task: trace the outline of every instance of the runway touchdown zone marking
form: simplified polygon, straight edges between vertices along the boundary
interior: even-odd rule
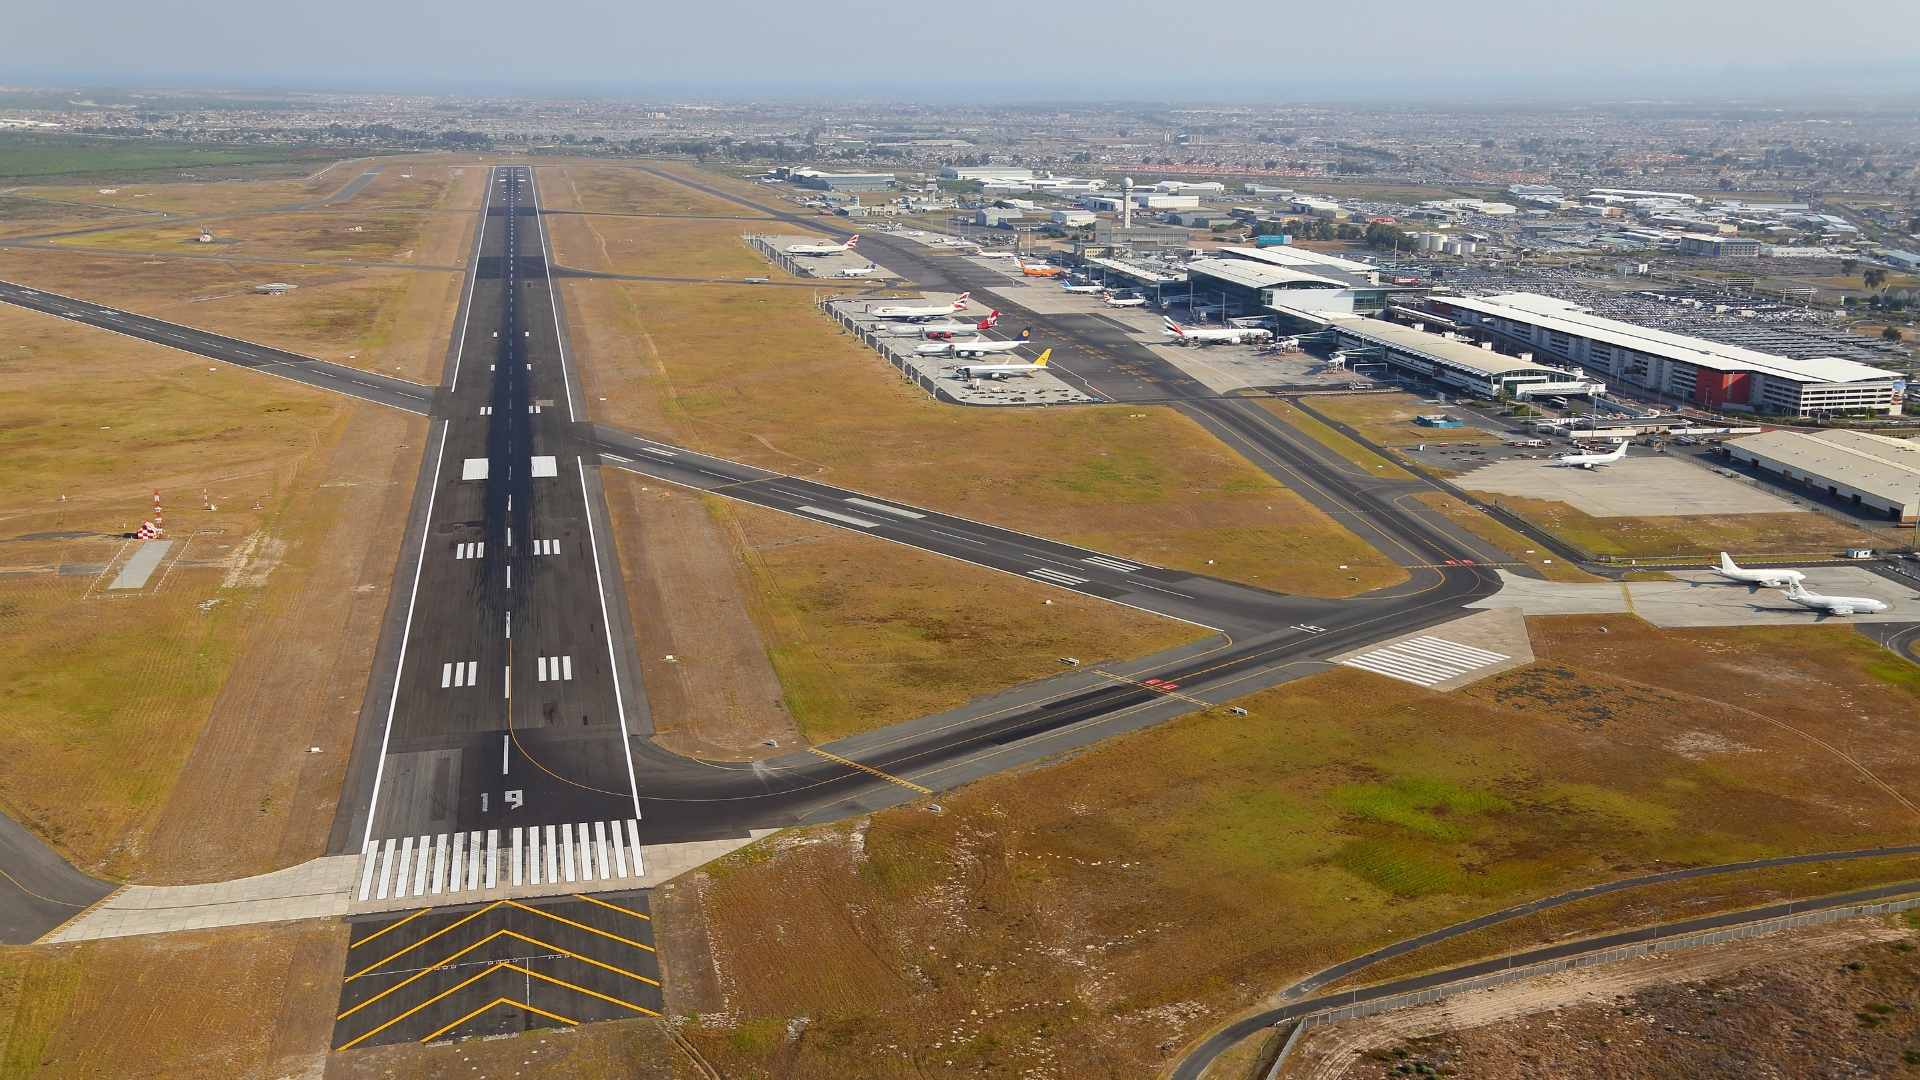
[[[1431,636],[1425,635],[1377,648],[1341,661],[1342,665],[1357,668],[1418,685],[1429,687],[1461,677],[1479,669],[1507,662],[1511,656]]]
[[[389,1043],[510,1034],[536,1028],[661,1015],[663,998],[646,892],[535,901],[499,900],[474,909],[433,909],[353,919],[332,1046],[338,1051]]]

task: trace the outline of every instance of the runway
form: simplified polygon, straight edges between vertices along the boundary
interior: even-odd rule
[[[636,815],[628,733],[646,730],[644,698],[625,670],[628,636],[593,450],[575,439],[580,408],[546,265],[545,238],[527,168],[494,169],[445,390],[437,399],[419,494],[426,506],[409,530],[393,601],[402,616],[383,639],[334,838],[336,851],[351,852],[387,841],[501,828],[631,819]]]

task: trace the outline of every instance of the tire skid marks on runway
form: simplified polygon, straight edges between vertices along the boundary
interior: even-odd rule
[[[1474,671],[1506,662],[1511,656],[1428,635],[1424,635],[1376,648],[1341,661],[1342,664],[1423,686],[1431,686],[1464,676]]]
[[[453,832],[370,841],[363,851],[356,902],[373,903],[409,898],[444,903],[468,903],[498,890],[557,885],[632,888],[646,875],[637,819],[619,820]]]

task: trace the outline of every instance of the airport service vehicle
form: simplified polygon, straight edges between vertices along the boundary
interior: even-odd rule
[[[1771,588],[1783,588],[1790,584],[1798,585],[1804,582],[1805,576],[1801,571],[1786,569],[1744,569],[1737,566],[1726,552],[1721,552],[1714,572],[1719,576],[1733,582]]]
[[[874,273],[877,267],[873,265],[868,265],[863,267],[857,267],[841,268],[835,271],[834,276],[840,278],[855,278],[864,277]]]
[[[987,317],[973,323],[950,320],[919,323],[905,331],[911,333],[916,332],[925,338],[933,340],[950,339],[957,333],[970,332],[984,332],[991,329],[997,324],[1000,314],[997,310],[991,310]]]
[[[1078,284],[1062,283],[1062,291],[1069,293],[1084,294],[1103,294],[1108,291],[1106,287],[1098,284]]]
[[[1050,360],[1052,349],[1045,350],[1030,364],[1009,364],[963,365],[956,370],[960,377],[968,379],[978,378],[995,379],[1004,379],[1014,376],[1030,377],[1045,368]]]
[[[1627,442],[1623,440],[1616,444],[1613,450],[1605,453],[1576,453],[1561,455],[1555,458],[1556,462],[1564,466],[1588,469],[1611,464],[1620,461],[1625,455]]]
[[[1870,598],[1858,597],[1828,596],[1807,591],[1799,581],[1788,584],[1784,595],[1787,599],[1799,605],[1828,615],[1845,616],[1860,613],[1879,613],[1888,610],[1889,605],[1882,601]]]
[[[970,293],[964,293],[949,305],[944,306],[932,305],[926,306],[904,305],[893,305],[870,309],[868,314],[881,319],[897,319],[919,321],[926,321],[941,318],[965,310],[969,307]]]
[[[1168,317],[1163,317],[1164,330],[1177,344],[1188,345],[1232,344],[1252,344],[1266,342],[1273,338],[1273,331],[1261,328],[1204,328],[1186,327]]]
[[[976,337],[967,339],[923,344],[916,348],[915,353],[925,355],[940,355],[949,354],[960,357],[978,356],[1012,351],[1027,343],[1026,339],[996,340]]]
[[[1110,296],[1104,299],[1104,303],[1110,307],[1123,308],[1144,307],[1147,303],[1147,299],[1140,297],[1118,298]]]
[[[1045,278],[1058,278],[1065,272],[1062,268],[1046,264],[1029,264],[1022,262],[1018,264],[1020,269],[1025,276]]]
[[[855,234],[842,244],[800,244],[788,246],[785,250],[786,254],[801,256],[827,256],[852,252],[857,245],[859,235]]]

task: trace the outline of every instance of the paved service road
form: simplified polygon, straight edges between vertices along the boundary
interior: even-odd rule
[[[78,914],[113,890],[113,886],[88,876],[73,868],[57,853],[10,818],[0,814],[0,898],[0,944],[24,944],[32,942]]]
[[[344,805],[347,828],[336,825],[335,850],[354,851],[392,839],[445,836],[473,830],[628,820],[637,816],[627,738],[630,722],[645,709],[623,669],[626,652],[625,603],[618,590],[594,451],[574,438],[580,407],[546,268],[545,239],[528,168],[494,169],[448,381],[427,446],[424,519],[411,528],[395,595],[400,624],[383,644]]]

